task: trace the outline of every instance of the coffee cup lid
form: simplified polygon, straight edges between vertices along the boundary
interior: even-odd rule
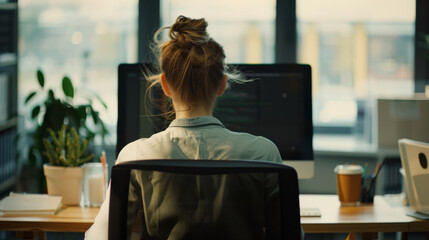
[[[334,170],[336,174],[344,174],[348,175],[361,174],[363,173],[363,169],[362,166],[358,165],[337,165]]]

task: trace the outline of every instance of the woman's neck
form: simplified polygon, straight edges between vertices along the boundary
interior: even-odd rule
[[[213,107],[208,107],[200,105],[196,105],[190,106],[181,104],[173,103],[175,111],[176,119],[181,118],[191,118],[203,116],[212,116],[213,111]]]

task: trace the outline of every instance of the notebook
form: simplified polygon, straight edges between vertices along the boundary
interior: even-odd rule
[[[61,196],[52,196],[45,194],[37,194],[15,193],[11,192],[10,195],[4,198],[0,202],[0,214],[12,214],[10,215],[17,214],[21,215],[26,214],[32,215],[33,214],[51,215],[56,213],[62,206],[61,202],[62,198]]]
[[[427,186],[429,182],[429,168],[428,164],[429,156],[429,143],[426,143],[408,139],[400,139],[398,142],[399,145],[400,155],[404,172],[405,183],[408,200],[411,208],[417,212],[409,214],[415,217],[422,218],[429,217],[429,192]]]

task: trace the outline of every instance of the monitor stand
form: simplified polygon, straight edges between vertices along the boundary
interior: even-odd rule
[[[307,160],[309,161],[303,160],[285,160],[284,159],[283,164],[288,165],[292,167],[296,170],[298,175],[298,179],[309,179],[313,178],[314,174],[314,161],[312,160]]]

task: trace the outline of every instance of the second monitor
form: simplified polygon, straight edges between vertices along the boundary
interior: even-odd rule
[[[242,64],[233,66],[243,74],[245,78],[254,80],[243,84],[233,84],[225,91],[224,95],[218,98],[213,114],[229,129],[233,131],[246,132],[268,138],[276,144],[285,163],[294,167],[297,171],[299,179],[312,178],[314,173],[312,108],[311,87],[311,69],[309,65],[291,64]],[[169,124],[161,117],[153,117],[161,111],[154,106],[146,107],[148,100],[145,91],[146,82],[142,73],[145,68],[137,64],[121,64],[119,68],[118,99],[118,149],[122,148],[127,143],[142,137],[148,137],[155,133],[164,129]],[[129,112],[139,110],[138,116],[134,113]],[[162,94],[154,95],[160,97]],[[144,66],[152,68],[148,65]]]

